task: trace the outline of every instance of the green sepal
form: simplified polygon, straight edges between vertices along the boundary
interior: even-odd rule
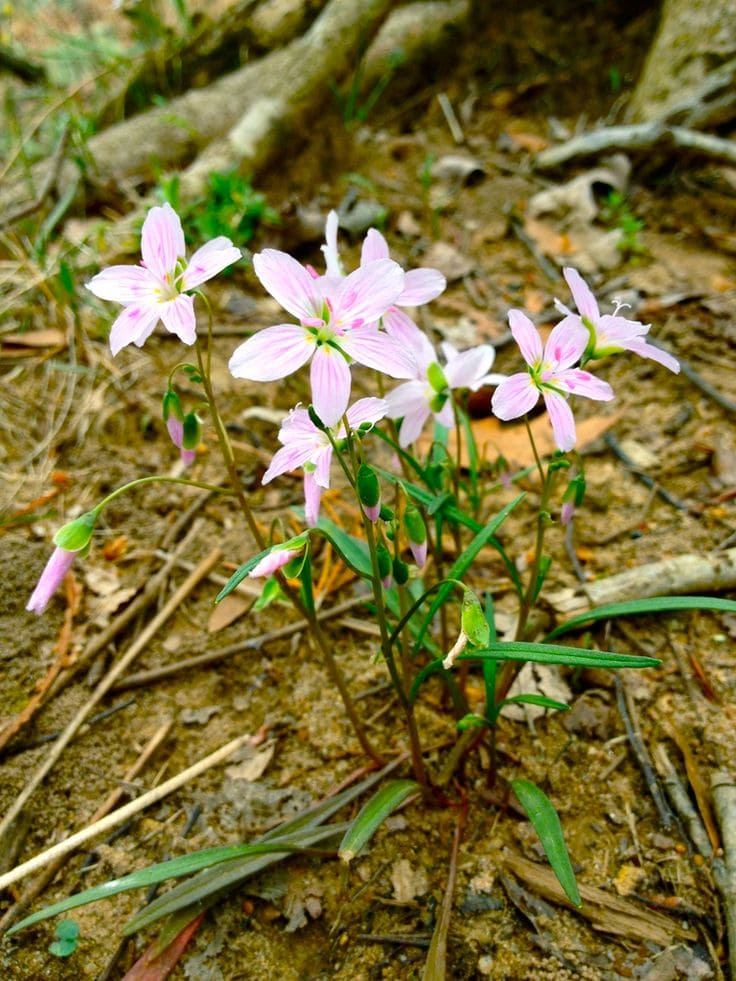
[[[284,593],[277,579],[273,576],[268,578],[264,584],[261,594],[253,605],[253,612],[259,612],[275,602],[285,599]]]
[[[385,504],[381,504],[379,516],[380,520],[384,522],[388,522],[393,520],[394,516],[394,511],[389,506]]]
[[[328,428],[323,422],[317,414],[312,404],[310,404],[307,409],[308,415],[310,420],[317,429],[322,432],[327,432]]]
[[[196,449],[202,438],[202,429],[200,421],[195,412],[190,412],[184,416],[183,423],[182,448],[188,450]]]
[[[56,546],[70,552],[79,552],[88,547],[91,541],[98,514],[94,511],[88,511],[73,521],[66,524],[59,529],[54,536],[53,541]]]
[[[378,568],[381,579],[384,579],[392,573],[392,559],[389,551],[383,542],[379,541],[376,546],[376,552]]]
[[[443,370],[437,362],[432,362],[427,369],[427,380],[436,393],[441,393],[446,391],[448,387],[447,379]]]
[[[178,394],[173,388],[169,387],[165,393],[162,400],[162,413],[164,422],[168,421],[169,417],[173,415],[178,420],[183,421],[184,417],[183,409]]]
[[[404,527],[408,540],[415,545],[421,545],[427,540],[426,528],[424,520],[419,510],[415,507],[408,504],[405,510],[403,519]]]
[[[566,489],[562,499],[563,503],[569,502],[573,502],[577,509],[583,502],[586,490],[586,483],[584,474],[580,473],[571,479]]]
[[[403,585],[409,580],[409,567],[404,561],[398,558],[394,558],[392,568],[394,581],[399,585]]]

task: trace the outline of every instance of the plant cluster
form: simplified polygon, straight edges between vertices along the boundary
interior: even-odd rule
[[[340,856],[348,862],[392,810],[416,794],[428,805],[447,803],[427,765],[414,706],[428,677],[445,683],[459,735],[449,757],[456,762],[484,741],[489,747],[488,784],[504,779],[495,754],[496,720],[509,701],[562,711],[568,706],[537,694],[511,691],[524,662],[611,668],[641,668],[658,664],[657,659],[561,645],[557,638],[582,623],[620,614],[717,604],[704,598],[661,599],[601,608],[562,624],[540,642],[535,638],[531,618],[551,564],[544,540],[553,522],[570,523],[585,494],[584,462],[576,452],[574,408],[577,399],[613,400],[613,388],[587,369],[590,362],[631,352],[677,372],[677,360],[647,341],[648,326],[624,317],[619,306],[605,314],[575,269],[563,270],[576,309],[557,302],[560,319],[545,341],[524,311],[510,310],[509,323],[523,362],[519,371],[507,376],[492,373],[495,349],[485,343],[463,352],[444,342],[438,350],[407,312],[436,298],[445,288],[444,276],[432,268],[404,269],[392,259],[384,236],[373,228],[365,235],[358,269],[346,271],[338,247],[338,216],[332,211],[327,218],[323,273],[278,250],[266,249],[254,256],[253,269],[264,288],[288,313],[283,322],[257,331],[235,349],[228,364],[233,375],[254,384],[279,380],[309,367],[310,404],[295,406],[280,425],[278,448],[262,478],[264,484],[297,470],[304,480],[303,531],[289,538],[277,523],[265,536],[239,477],[211,379],[212,315],[201,286],[242,256],[227,236],[216,236],[187,259],[181,221],[169,203],[151,209],[142,228],[142,264],[112,266],[92,278],[87,288],[98,297],[123,305],[109,332],[114,356],[130,343],[142,347],[159,322],[194,352],[195,360],[174,365],[163,395],[163,415],[170,438],[186,463],[192,463],[206,412],[217,435],[233,494],[253,541],[254,555],[236,571],[217,599],[227,596],[246,577],[266,577],[264,596],[290,603],[305,620],[363,751],[379,766],[386,766],[380,750],[372,744],[317,617],[312,583],[316,540],[325,539],[367,587],[367,600],[380,631],[380,652],[400,705],[408,739],[414,779],[387,782],[348,825],[323,824],[344,803],[375,784],[384,773],[268,833],[255,844],[230,846],[173,860],[78,895],[28,918],[13,929],[115,892],[197,872],[193,879],[172,889],[134,919],[131,931],[186,908],[201,911],[252,872],[297,850],[310,850],[338,835]],[[499,536],[504,520],[526,498],[523,493],[498,510],[493,494],[505,482],[481,459],[466,410],[465,394],[493,385],[492,410],[500,420],[525,419],[542,399],[558,449],[546,460],[533,447],[540,492],[532,563],[522,575]],[[198,481],[152,475],[115,490],[90,511],[56,532],[55,549],[27,605],[40,615],[74,561],[90,549],[97,517],[110,500],[139,484],[167,479],[220,491]],[[535,827],[558,878],[573,903],[580,900],[557,814],[541,788],[518,778],[510,784]],[[491,593],[476,590],[472,563],[487,546],[500,554],[519,602],[515,639],[498,641]],[[322,495],[337,471],[360,512],[363,534],[354,535],[320,514]],[[485,703],[471,712],[463,682],[469,669],[481,671]],[[197,405],[187,406],[175,382],[180,372],[202,392]],[[201,337],[195,319],[195,296],[206,302],[209,328]],[[355,399],[352,385],[360,371],[371,395]],[[431,441],[419,439],[430,421],[434,429]],[[389,447],[394,464],[379,465]]]

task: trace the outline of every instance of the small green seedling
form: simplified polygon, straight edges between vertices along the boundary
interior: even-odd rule
[[[48,949],[51,954],[56,957],[65,958],[73,954],[77,948],[79,940],[80,927],[74,920],[66,919],[58,923],[55,930],[55,934],[56,940],[50,944]]]

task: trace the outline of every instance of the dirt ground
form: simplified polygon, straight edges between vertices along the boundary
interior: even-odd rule
[[[455,979],[715,979],[727,977],[723,906],[710,871],[679,824],[665,825],[626,736],[612,673],[566,673],[572,712],[500,722],[501,783],[494,799],[485,792],[484,750],[471,756],[448,789],[451,807],[412,805],[390,819],[347,873],[330,859],[296,857],[246,884],[208,914],[170,977],[211,980],[419,979],[445,887],[459,802],[468,804],[449,936],[448,977]],[[520,370],[518,352],[504,341],[508,307],[524,307],[542,323],[554,323],[553,297],[568,298],[555,266],[568,262],[575,245],[558,219],[529,224],[528,203],[536,193],[587,172],[583,166],[542,178],[529,167],[529,155],[581,121],[607,118],[618,96],[629,91],[655,26],[655,11],[624,3],[578,6],[517,3],[408,98],[385,94],[365,123],[348,127],[331,103],[300,152],[258,182],[282,223],[260,232],[249,248],[286,247],[321,269],[319,245],[325,213],[346,199],[382,205],[392,254],[408,267],[440,264],[448,271],[449,291],[422,312],[424,326],[459,346],[498,341],[497,371]],[[150,473],[181,473],[159,417],[164,378],[182,354],[173,337],[157,332],[142,350],[128,348],[113,361],[106,346],[105,311],[79,295],[79,328],[56,307],[57,323],[29,320],[30,329],[62,327],[64,344],[20,358],[3,349],[1,469],[6,516],[16,516],[0,535],[0,720],[7,723],[23,708],[56,659],[72,604],[76,603],[67,650],[72,662],[141,590],[188,534],[181,556],[148,607],[46,704],[1,752],[0,813],[4,813],[49,752],[48,736],[64,728],[119,653],[126,651],[195,565],[217,544],[225,555],[215,571],[225,576],[255,550],[232,505],[196,491],[154,484],[122,497],[106,510],[89,558],[75,566],[76,589],[58,594],[42,618],[23,611],[58,526],[122,483]],[[167,738],[128,792],[149,790],[242,733],[260,740],[143,813],[103,844],[75,853],[32,909],[146,865],[205,847],[245,841],[361,774],[366,763],[324,670],[303,632],[141,686],[117,688],[96,710],[117,709],[78,735],[32,799],[5,847],[10,868],[85,825],[164,721],[172,720]],[[596,436],[583,450],[589,491],[575,522],[573,551],[588,581],[652,561],[731,547],[736,543],[736,434],[732,415],[683,373],[675,376],[649,361],[621,356],[596,369],[617,391],[614,403],[577,403]],[[626,207],[642,222],[634,252],[590,276],[599,297],[625,299],[661,342],[725,398],[736,401],[735,171],[682,159],[633,160]],[[736,616],[696,612],[612,622],[588,631],[587,646],[656,655],[662,667],[628,674],[623,685],[646,747],[664,746],[685,783],[735,765]],[[215,379],[246,487],[264,524],[301,502],[301,481],[287,476],[262,489],[260,479],[276,444],[277,418],[306,394],[299,379],[256,389],[229,376],[226,362],[243,334],[275,322],[276,309],[245,264],[210,291],[216,302]],[[155,935],[135,936],[118,949],[122,926],[145,899],[129,892],[70,913],[82,928],[79,949],[66,961],[48,953],[54,924],[44,923],[0,943],[0,976],[21,981],[121,978]],[[537,782],[557,805],[579,882],[630,902],[641,915],[618,933],[610,909],[597,923],[551,899],[522,877],[520,860],[543,861],[536,835],[503,789],[519,774]],[[139,672],[222,649],[295,620],[287,606],[253,612],[248,601],[227,625],[211,621],[218,582],[206,579],[147,644],[131,670]],[[363,608],[347,619],[327,620],[324,625],[372,738],[388,758],[405,750],[406,736]],[[440,770],[455,729],[439,688],[429,684],[417,715],[431,771]],[[529,561],[538,486],[527,481],[528,501],[505,522],[499,536],[520,569]],[[515,609],[499,558],[482,552],[475,584],[492,590],[502,621]],[[546,589],[553,593],[579,582],[559,524],[548,535],[554,562]],[[212,483],[225,479],[214,435],[207,427],[191,475]],[[471,177],[421,178],[431,165],[459,152],[478,164]],[[320,594],[326,608],[356,595],[356,585],[327,571]],[[458,111],[465,143],[456,146],[436,97],[444,91]],[[506,426],[506,457],[523,463],[523,430]],[[342,236],[347,266],[356,265],[360,239]],[[351,521],[337,486],[326,506]],[[653,914],[663,917],[664,937],[646,932]],[[517,491],[500,488],[493,508],[506,504]],[[481,682],[471,673],[468,695],[480,700]],[[2,896],[6,908],[22,894],[22,883]],[[635,461],[627,468],[606,434]]]

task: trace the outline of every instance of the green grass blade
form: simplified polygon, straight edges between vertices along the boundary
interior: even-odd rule
[[[544,696],[529,693],[531,694],[522,694],[504,699],[498,704],[499,711],[504,705],[513,704],[527,704],[551,709],[561,711],[569,711],[571,707],[567,704]]]
[[[367,843],[384,820],[399,806],[410,797],[418,793],[420,789],[418,784],[412,780],[397,780],[384,785],[363,806],[345,833],[339,847],[338,853],[341,860],[348,863],[355,857],[363,846]]]
[[[333,522],[326,518],[320,518],[317,525],[313,530],[319,533],[330,542],[335,550],[349,567],[360,576],[367,578],[372,577],[372,568],[367,546],[364,542],[350,535]]]
[[[545,639],[550,640],[576,628],[599,620],[631,615],[690,610],[706,610],[736,613],[736,601],[706,596],[670,596],[648,598],[604,605],[590,610],[574,617],[555,628]]]
[[[315,828],[283,837],[271,839],[268,843],[269,852],[236,859],[202,871],[190,879],[175,886],[136,914],[124,927],[124,934],[129,935],[191,904],[204,902],[214,893],[225,893],[244,880],[268,867],[291,856],[294,852],[314,846],[343,833],[349,826],[348,822]]]
[[[620,668],[643,668],[660,666],[661,661],[656,658],[565,646],[526,642],[499,642],[488,647],[460,655],[458,661],[482,660],[489,658],[504,661],[530,661],[538,663],[557,664],[579,667]]]
[[[283,852],[284,846],[278,840],[274,842],[264,842],[211,848],[165,862],[156,864],[74,895],[45,908],[23,919],[7,932],[11,934],[43,920],[83,905],[127,891],[160,883],[171,878],[179,878],[236,859],[251,857],[260,857]],[[292,850],[301,846],[295,845]]]
[[[524,778],[511,781],[512,788],[539,837],[545,853],[556,876],[569,900],[579,908],[582,903],[558,815],[552,803],[539,787]]]

